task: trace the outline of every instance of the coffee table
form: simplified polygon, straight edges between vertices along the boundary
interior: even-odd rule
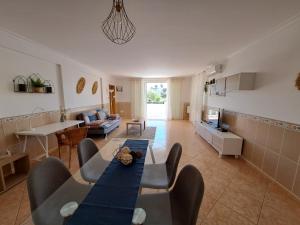
[[[140,119],[139,121],[132,121],[134,120],[127,122],[126,123],[126,132],[128,136],[129,125],[135,126],[139,126],[140,128],[140,136],[142,136],[142,133],[144,129],[145,131],[146,125],[146,123],[144,119]],[[143,125],[143,129],[142,128]]]

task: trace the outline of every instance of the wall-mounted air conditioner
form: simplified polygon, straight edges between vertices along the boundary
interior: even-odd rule
[[[222,71],[222,65],[220,64],[215,64],[217,65],[212,65],[208,66],[206,70],[206,74],[209,76],[219,73],[223,72]]]

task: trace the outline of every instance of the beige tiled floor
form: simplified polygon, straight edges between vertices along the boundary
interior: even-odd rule
[[[195,134],[192,126],[189,122],[183,121],[148,121],[148,126],[156,126],[157,130],[155,139],[154,148],[156,160],[160,162],[164,161],[170,147],[174,142],[180,142],[183,147],[183,153],[179,167],[179,171],[185,164],[193,164],[198,168],[204,177],[205,185],[205,192],[199,215],[197,225],[252,225],[256,224],[263,225],[300,225],[300,202],[280,187],[261,174],[241,159],[237,160],[232,157],[223,157],[221,160],[216,153],[205,141]],[[21,224],[30,214],[29,202],[27,194],[26,183],[23,182],[0,196],[0,225],[8,225]],[[71,170],[73,172],[78,171],[78,162],[75,150],[73,154]],[[125,129],[124,122],[121,127],[112,133],[109,137],[113,137],[117,135]],[[95,139],[100,149],[108,140],[101,138]],[[67,163],[67,152],[64,152],[63,157]],[[156,191],[148,189],[143,191],[145,193]]]

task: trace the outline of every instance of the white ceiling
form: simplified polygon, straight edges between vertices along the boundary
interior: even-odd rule
[[[300,0],[295,0],[150,0],[124,0],[127,13],[135,25],[137,30],[136,34],[130,42],[122,46],[111,43],[103,34],[101,28],[101,23],[108,16],[113,0],[0,0],[0,26],[47,46],[62,53],[67,56],[107,74],[122,76],[177,76],[194,74],[202,70],[205,65],[225,59],[229,55],[266,34],[275,27],[297,14],[300,10]]]

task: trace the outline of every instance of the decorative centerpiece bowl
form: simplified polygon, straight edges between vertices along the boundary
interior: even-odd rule
[[[114,151],[114,154],[113,154],[116,159],[124,165],[127,166],[131,165],[134,161],[136,159],[141,158],[142,154],[142,153],[138,151],[139,152],[131,151],[129,147],[120,147]]]

